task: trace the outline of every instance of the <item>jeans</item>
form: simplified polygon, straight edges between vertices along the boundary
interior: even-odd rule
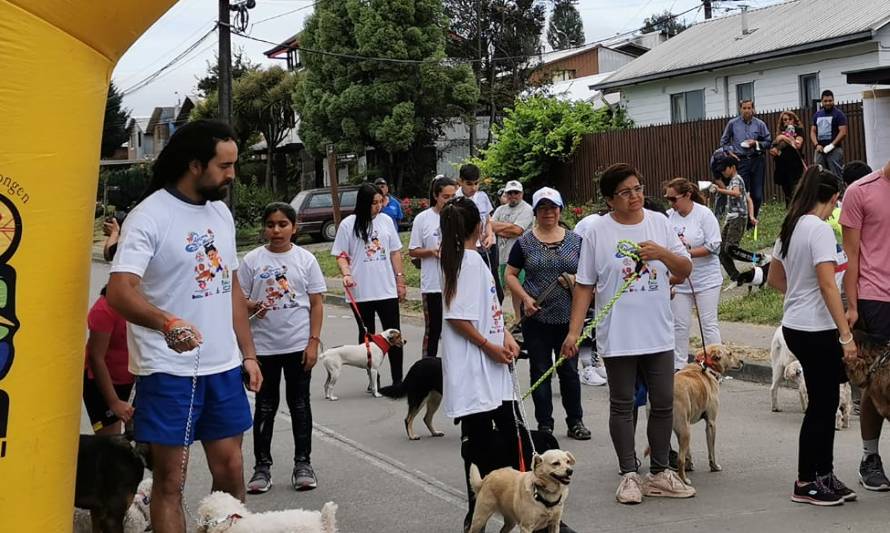
[[[738,246],[744,234],[746,227],[747,219],[740,216],[736,218],[727,220],[724,225],[722,232],[722,242],[719,256],[720,262],[730,279],[734,282],[739,275],[734,260],[730,255],[728,250],[733,245]]]
[[[362,318],[368,329],[369,334],[376,333],[375,313],[380,319],[382,329],[400,329],[399,301],[396,297],[391,299],[361,302],[357,304]],[[389,359],[393,384],[401,383],[403,376],[403,351],[401,347],[391,346],[387,355]],[[361,321],[353,308],[353,313],[359,326],[358,343],[364,346],[365,340]]]
[[[303,369],[303,351],[287,354],[259,356],[258,361],[263,377],[263,381],[260,390],[256,395],[253,432],[255,464],[259,466],[269,466],[273,464],[271,449],[275,417],[278,409],[280,397],[280,380],[283,372],[286,384],[285,395],[292,422],[292,430],[294,442],[294,462],[310,462],[311,448],[312,418],[310,399],[310,386],[311,372]]]
[[[651,451],[650,473],[656,474],[668,468],[670,444],[673,421],[673,402],[674,354],[672,350],[660,353],[632,356],[622,356],[604,357],[610,396],[610,411],[609,424],[610,434],[619,462],[620,474],[636,472],[634,408],[637,378],[639,373],[648,389],[650,408],[647,427],[647,435]]]
[[[756,217],[763,202],[765,166],[765,157],[761,156],[748,159],[741,159],[738,163],[737,172],[743,178],[746,188],[752,199],[754,208],[754,216]]]
[[[718,307],[721,290],[720,285],[712,288],[699,291],[696,291],[694,300],[691,293],[677,293],[671,302],[671,306],[674,317],[675,349],[675,369],[683,369],[689,362],[689,339],[691,326],[699,335],[697,320],[693,320],[691,316],[696,306],[704,331],[704,345],[721,344],[718,316]]]
[[[564,339],[568,334],[568,324],[547,324],[536,321],[533,317],[525,320],[522,325],[525,347],[529,355],[531,383],[535,383],[553,364],[554,352],[558,356]],[[566,423],[570,429],[574,423],[582,421],[581,390],[578,369],[578,358],[570,358],[557,368],[562,403],[566,413]],[[539,429],[554,427],[552,399],[551,380],[547,379],[532,393],[535,409],[535,416]]]
[[[814,481],[817,476],[822,476],[833,472],[833,450],[835,435],[835,417],[839,402],[839,386],[845,379],[842,348],[838,342],[838,333],[837,329],[815,332],[806,332],[783,327],[783,335],[790,351],[796,355],[801,364],[808,393],[808,403],[801,427],[799,438],[798,480],[802,482]]]
[[[842,147],[836,146],[830,153],[826,154],[823,152],[815,152],[814,164],[820,165],[826,170],[835,175],[840,183],[842,179],[844,163],[844,152]]]
[[[422,348],[422,357],[437,357],[443,322],[443,316],[442,293],[422,293],[422,301],[425,327]]]

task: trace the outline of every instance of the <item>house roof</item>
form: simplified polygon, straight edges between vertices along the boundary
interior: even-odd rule
[[[592,101],[602,94],[600,91],[591,89],[592,86],[602,81],[613,73],[607,72],[563,81],[553,82],[549,87],[548,93],[557,98],[564,100],[579,101]]]
[[[300,39],[302,32],[299,32],[272,48],[262,53],[270,58],[278,57],[284,52],[286,52],[292,49],[298,49],[300,44]]]
[[[176,107],[172,106],[165,107],[155,107],[146,127],[145,131],[153,131],[156,125],[162,122],[170,122],[175,119],[176,111]]]
[[[129,132],[135,126],[137,126],[141,132],[145,132],[149,122],[150,118],[148,117],[132,117],[129,122],[127,128]]]
[[[797,53],[868,40],[872,38],[874,33],[890,21],[890,0],[789,0],[783,3],[747,12],[749,33],[742,35],[742,13],[709,20],[696,24],[617,71],[605,82],[595,88],[610,89],[670,77]]]

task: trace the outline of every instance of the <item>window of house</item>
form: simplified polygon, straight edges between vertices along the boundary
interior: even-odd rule
[[[749,100],[754,101],[754,82],[747,82],[749,83],[736,84],[736,102],[739,103],[745,100]]]
[[[800,100],[800,104],[801,108],[805,108],[816,109],[820,100],[820,91],[819,76],[817,72],[812,74],[807,74],[799,76]]]
[[[705,118],[705,101],[704,90],[697,90],[673,94],[670,96],[671,102],[671,122],[673,123],[693,121]]]
[[[287,63],[289,70],[299,70],[302,66],[300,57],[298,49],[290,49],[287,53]]]
[[[576,78],[576,70],[557,70],[552,72],[552,82],[568,81]]]

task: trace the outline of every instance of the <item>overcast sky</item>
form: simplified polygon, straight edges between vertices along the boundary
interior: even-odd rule
[[[180,0],[139,39],[122,58],[114,72],[113,78],[120,90],[127,90],[158,70],[188,48],[213,26],[217,16],[217,2],[212,0]],[[124,105],[131,109],[134,117],[148,116],[155,106],[173,106],[183,96],[193,93],[196,79],[206,72],[208,62],[214,61],[217,39],[214,33],[177,63],[146,86],[125,96]],[[582,15],[587,42],[593,41],[638,28],[646,17],[668,9],[676,14],[701,4],[699,0],[580,0],[577,7]],[[257,0],[257,5],[250,13],[251,24],[247,33],[265,40],[279,42],[301,30],[305,19],[312,11],[313,0]],[[260,63],[277,63],[266,58],[263,53],[270,45],[232,36],[233,49],[240,46],[252,61]],[[783,0],[745,0],[753,8],[777,3]],[[699,21],[704,18],[699,10],[685,16],[687,21]],[[740,2],[715,2],[716,6],[733,6]],[[716,16],[724,14],[719,7]]]

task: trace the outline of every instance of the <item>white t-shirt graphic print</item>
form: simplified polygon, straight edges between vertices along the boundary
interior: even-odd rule
[[[438,249],[441,243],[440,234],[440,215],[431,208],[420,212],[414,219],[409,244],[409,250],[420,249]],[[432,257],[422,257],[421,262],[421,293],[441,293],[441,287],[438,257]]]
[[[244,256],[238,271],[238,278],[243,292],[249,299],[266,304],[269,309],[263,317],[251,319],[251,329],[258,356],[293,353],[304,350],[308,343],[310,332],[310,294],[320,294],[326,292],[326,283],[320,267],[314,255],[294,244],[289,251],[281,253],[270,252],[265,246],[258,247]]]
[[[669,272],[662,261],[648,261],[642,270],[640,276],[618,300],[596,329],[597,349],[603,357],[650,354],[673,350],[674,346],[673,317],[670,305]],[[636,261],[619,254],[617,248],[619,240],[627,240],[636,243],[652,241],[663,246],[673,253],[689,258],[688,252],[666,217],[653,211],[644,210],[644,220],[638,224],[626,225],[616,222],[610,214],[593,219],[583,238],[576,281],[585,285],[596,285],[596,313],[600,312],[635,271]]]
[[[502,346],[504,342],[504,319],[498,299],[492,274],[481,256],[475,250],[465,250],[460,272],[458,276],[456,293],[450,304],[443,302],[444,325],[442,335],[443,394],[446,415],[453,418],[491,410],[500,406],[502,402],[513,399],[512,382],[507,365],[493,361],[480,348],[458,333],[449,323],[448,319],[468,320],[491,344]]]
[[[385,300],[398,297],[394,272],[392,266],[390,256],[393,252],[401,250],[401,242],[390,217],[379,215],[373,219],[367,243],[354,235],[355,215],[350,215],[341,222],[330,254],[337,257],[345,252],[349,257],[351,273],[356,286],[351,290],[357,302]]]
[[[232,322],[232,277],[238,266],[235,241],[234,220],[223,202],[208,202],[198,206],[181,200],[165,190],[159,190],[140,203],[125,220],[111,272],[135,274],[141,278],[141,290],[150,303],[195,325],[203,337],[198,375],[209,375],[229,370],[240,365],[240,357]],[[128,323],[129,371],[135,375],[165,373],[181,376],[192,376],[194,369],[194,352],[179,354],[167,347],[163,333]]]

